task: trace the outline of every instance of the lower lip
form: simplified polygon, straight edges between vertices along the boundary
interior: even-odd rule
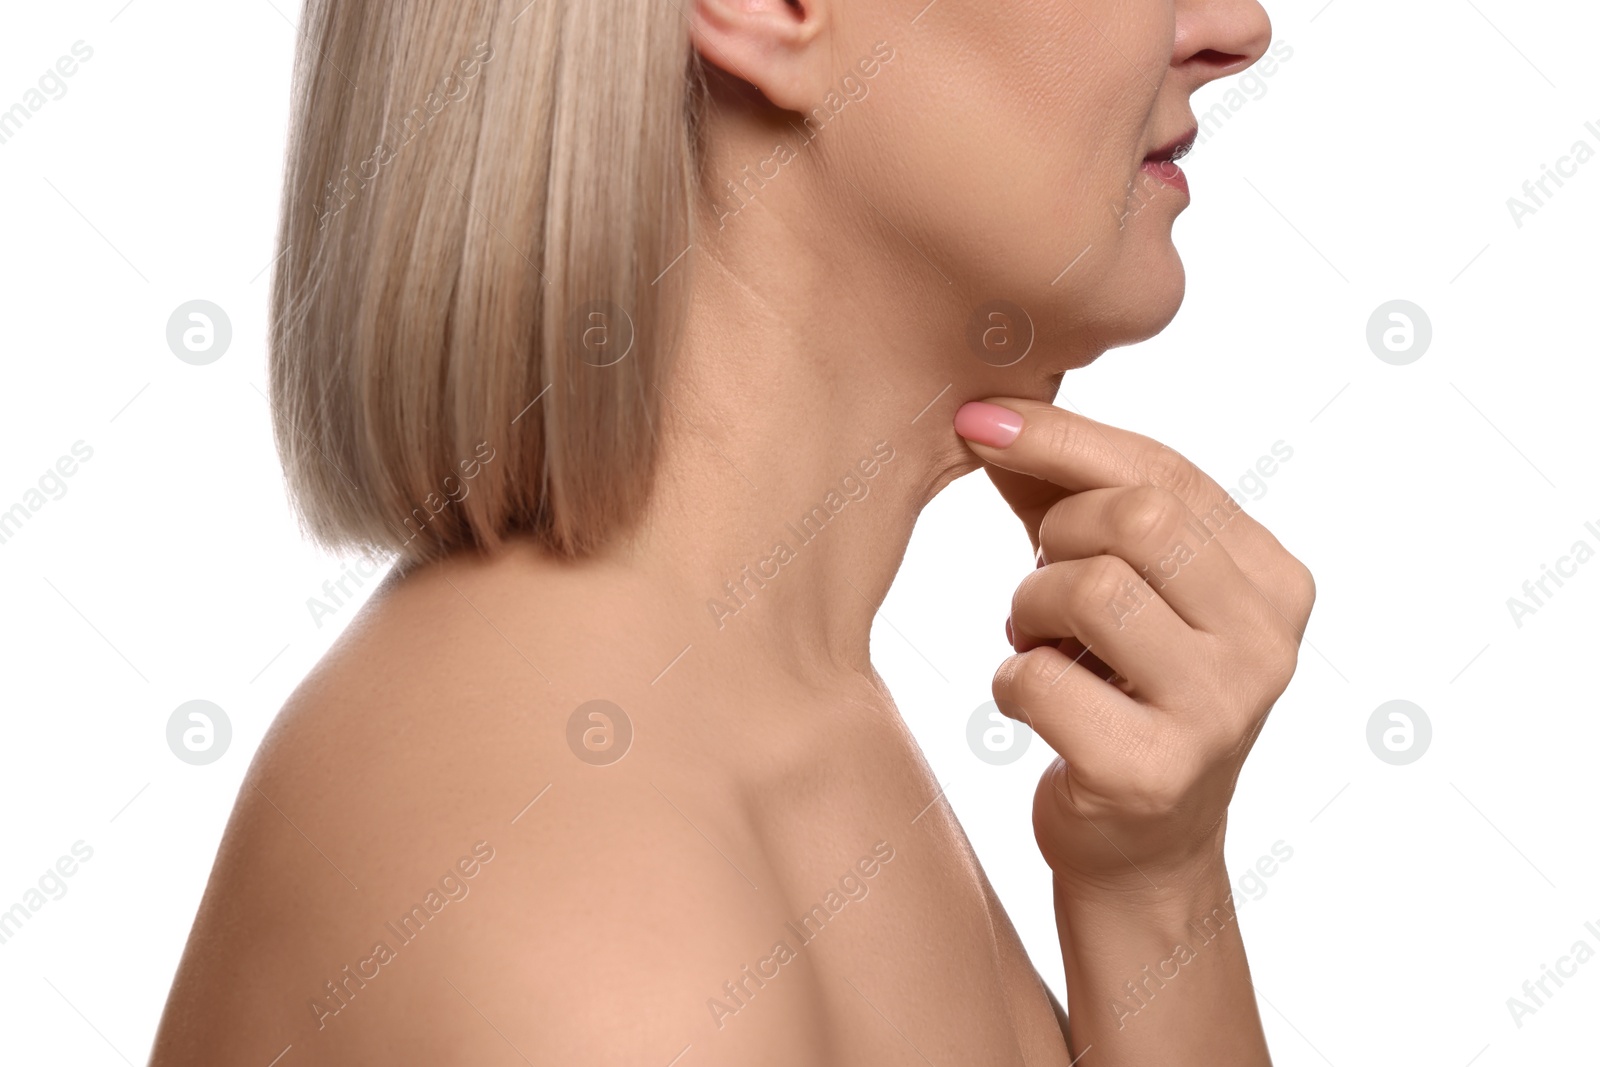
[[[1190,192],[1188,181],[1184,172],[1177,164],[1169,161],[1148,161],[1142,164],[1142,171],[1150,175],[1163,184],[1170,186],[1181,191],[1187,196]]]

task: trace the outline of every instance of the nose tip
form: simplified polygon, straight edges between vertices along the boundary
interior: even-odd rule
[[[1252,65],[1264,55],[1270,46],[1272,37],[1272,27],[1270,15],[1257,0],[1248,0],[1243,6],[1246,11],[1242,33],[1244,43],[1240,53],[1248,57],[1248,65]]]
[[[1253,65],[1264,55],[1271,43],[1272,26],[1269,14],[1258,0],[1211,0],[1198,6],[1187,26],[1180,26],[1177,57],[1183,65],[1199,73],[1201,83],[1239,73]]]
[[[1245,53],[1252,63],[1267,53],[1267,48],[1272,42],[1272,18],[1258,0],[1249,0],[1245,5]]]

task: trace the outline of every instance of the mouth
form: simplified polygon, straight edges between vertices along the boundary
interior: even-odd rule
[[[1146,156],[1144,162],[1174,162],[1186,155],[1192,150],[1198,135],[1198,127],[1192,127],[1165,145],[1153,151]]]
[[[1191,151],[1197,138],[1199,128],[1193,127],[1165,145],[1149,153],[1142,162],[1141,170],[1151,175],[1158,181],[1188,194],[1189,188],[1186,176],[1176,162]]]

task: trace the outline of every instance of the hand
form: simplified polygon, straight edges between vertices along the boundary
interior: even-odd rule
[[[1316,590],[1310,572],[1211,479],[1178,453],[1146,437],[1111,427],[1038,401],[1001,398],[962,406],[955,424],[1028,531],[1040,563],[1015,592],[1008,629],[1017,652],[998,669],[992,689],[1001,712],[1026,723],[1058,753],[1035,794],[1034,819],[1037,842],[1053,871],[1070,886],[1120,890],[1152,887],[1196,869],[1219,870],[1226,812],[1241,766],[1269,711],[1291,679]]]

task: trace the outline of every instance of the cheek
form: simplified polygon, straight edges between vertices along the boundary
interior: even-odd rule
[[[958,262],[1021,258],[1018,274],[1052,279],[1068,264],[1062,253],[1115,242],[1123,230],[1140,148],[1146,138],[1151,97],[1144,88],[1121,95],[1105,84],[1107,74],[1127,71],[1113,54],[1114,63],[1077,64],[1076,74],[1058,64],[1022,65],[972,78],[959,67],[912,73],[910,55],[900,83],[878,85],[862,111],[874,124],[846,154],[872,159],[865,181],[852,175],[853,182],[883,192],[873,200],[906,234],[925,233]]]
[[[1151,135],[1151,118],[1171,56],[1174,27],[1171,0],[1061,0],[969,7],[947,0],[929,11],[916,33],[894,41],[898,57],[873,80],[872,93],[838,143],[840,162],[876,209],[862,210],[860,224],[875,228],[887,220],[897,232],[890,254],[903,255],[908,276],[935,268],[958,288],[963,305],[1001,294],[1029,308],[1095,308],[1109,317],[1119,314],[1144,282],[1162,291],[1137,297],[1146,303],[1169,292],[1175,269],[1170,242],[1151,239],[1173,218],[1171,199],[1154,200],[1135,213],[1139,161]]]

